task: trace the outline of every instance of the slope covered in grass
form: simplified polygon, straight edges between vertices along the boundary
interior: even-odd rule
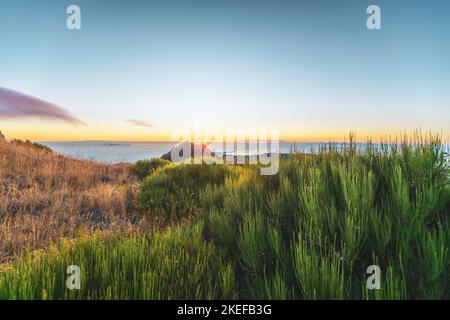
[[[89,161],[68,158],[31,143],[18,143],[16,139],[10,143],[0,139],[0,265],[13,255],[18,254],[27,248],[31,250],[45,248],[62,237],[73,237],[80,232],[87,233],[97,230],[102,230],[106,233],[126,232],[140,229],[149,230],[148,223],[140,218],[136,179],[129,173],[129,165],[111,165]]]
[[[85,237],[42,254],[37,258],[32,254],[19,258],[0,273],[0,298],[167,299],[179,298],[310,299],[450,299],[450,185],[448,157],[438,139],[432,137],[419,143],[406,142],[379,146],[367,145],[359,151],[353,143],[340,150],[329,147],[314,155],[294,155],[282,162],[278,176],[260,176],[257,166],[211,165],[166,165],[155,170],[141,182],[139,196],[144,216],[151,220],[163,218],[169,229],[140,236]],[[66,266],[79,265],[83,273],[82,288],[79,292],[66,290]],[[366,269],[372,265],[378,265],[382,273],[380,290],[368,290]]]

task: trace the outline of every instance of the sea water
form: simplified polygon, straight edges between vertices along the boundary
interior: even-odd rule
[[[110,163],[120,163],[127,162],[132,163],[141,160],[154,158],[158,158],[163,154],[169,151],[178,142],[123,142],[101,141],[80,141],[78,142],[39,142],[49,147],[56,152],[60,154],[76,158],[100,161]],[[279,153],[286,153],[297,152],[304,153],[317,152],[322,144],[318,143],[301,143],[279,142]],[[222,153],[225,151],[222,143],[212,143],[209,147],[217,153]],[[251,145],[248,151],[249,155],[257,154],[257,146]],[[245,150],[244,148],[238,147],[238,150]],[[229,155],[235,153],[228,150]]]

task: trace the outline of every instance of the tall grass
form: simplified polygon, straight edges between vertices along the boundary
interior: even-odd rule
[[[430,136],[426,139],[404,140],[400,143],[368,144],[362,147],[351,142],[341,149],[331,144],[312,155],[292,155],[282,163],[277,176],[260,176],[257,166],[203,165],[167,165],[152,172],[141,183],[139,200],[149,218],[164,217],[166,224],[178,223],[165,231],[155,232],[146,238],[115,236],[104,241],[102,237],[84,238],[69,245],[64,244],[37,258],[30,255],[20,258],[0,274],[0,298],[163,299],[181,298],[308,299],[450,299],[450,171],[448,157],[438,137]],[[80,265],[85,272],[81,291],[68,291],[65,287],[65,268],[71,264]],[[381,270],[381,289],[368,290],[366,269],[377,264]]]
[[[361,151],[351,144],[344,149],[326,148],[315,155],[298,155],[283,163],[276,183],[267,183],[250,169],[240,174],[239,179],[229,180],[222,187],[205,189],[202,195],[206,233],[214,243],[227,251],[232,260],[236,261],[238,280],[242,289],[241,297],[250,298],[272,298],[275,289],[280,297],[315,299],[370,298],[449,299],[449,279],[450,262],[449,223],[450,219],[449,170],[444,150],[435,136],[418,143],[385,144],[377,148],[369,144]],[[383,289],[369,292],[366,288],[366,268],[374,264],[379,265],[383,273]],[[251,285],[258,284],[258,293]]]
[[[111,165],[90,161],[68,158],[29,143],[7,142],[0,139],[0,264],[6,261],[12,256],[21,252],[28,248],[32,250],[45,248],[62,237],[74,237],[78,232],[89,233],[99,229],[107,233],[151,230],[153,224],[141,216],[141,206],[137,200],[138,186],[135,178],[129,174],[129,164]]]
[[[212,165],[193,165],[182,164],[178,165],[170,165],[147,176],[142,183],[141,190],[139,198],[145,209],[154,217],[162,217],[167,222],[174,222],[197,217],[199,210],[199,196],[202,189],[208,186],[220,185],[224,183],[225,178],[232,172],[231,168],[226,166]]]
[[[201,224],[191,227],[175,228],[147,237],[136,236],[125,238],[114,236],[104,241],[98,236],[85,237],[75,242],[62,241],[58,247],[39,257],[27,256],[16,262],[15,267],[4,271],[0,275],[0,299],[198,299],[233,298],[236,291],[234,275],[231,265],[225,262],[217,248],[201,240]],[[69,290],[66,285],[68,277],[66,270],[69,265],[78,265],[81,271],[81,290]]]

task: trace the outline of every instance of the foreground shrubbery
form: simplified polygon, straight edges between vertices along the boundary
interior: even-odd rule
[[[233,298],[236,291],[231,265],[223,261],[219,249],[201,239],[201,224],[190,227],[170,229],[160,233],[156,233],[148,238],[139,236],[126,238],[114,236],[103,241],[97,236],[83,238],[73,243],[62,241],[60,245],[44,255],[36,257],[29,255],[19,260],[13,269],[7,269],[0,276],[0,299],[189,299]],[[66,268],[71,265],[78,265],[81,271],[81,290],[68,290],[66,284],[67,277]]]
[[[236,270],[244,298],[295,298],[320,299],[363,298],[409,299],[421,298],[450,299],[449,271],[450,267],[450,218],[449,205],[450,201],[448,169],[443,150],[438,143],[430,145],[402,146],[386,146],[381,150],[369,149],[360,154],[352,145],[344,151],[326,150],[315,156],[296,156],[282,166],[277,185],[264,185],[264,177],[248,173],[241,174],[239,179],[229,181],[219,188],[209,188],[202,194],[207,236],[228,252],[231,261],[237,261]],[[366,268],[371,265],[379,265],[383,273],[382,290],[366,291]]]
[[[330,147],[314,155],[294,155],[281,163],[280,173],[275,176],[261,176],[257,167],[214,165],[168,165],[150,174],[141,184],[140,201],[149,217],[163,216],[167,221],[185,224],[145,238],[116,236],[106,241],[95,238],[86,238],[43,255],[37,260],[30,257],[20,259],[0,275],[0,298],[124,298],[149,299],[187,298],[350,299],[450,299],[450,178],[446,155],[437,138],[416,144],[408,143],[376,147],[368,145],[361,151],[351,144],[341,151]],[[72,264],[80,265],[86,272],[81,291],[75,292],[65,290],[66,267]],[[368,291],[366,287],[366,268],[371,265],[379,265],[382,271],[381,290]]]

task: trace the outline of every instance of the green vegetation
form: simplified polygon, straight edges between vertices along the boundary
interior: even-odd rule
[[[11,144],[21,146],[31,147],[34,148],[49,152],[52,152],[52,149],[47,146],[36,142],[31,142],[30,140],[26,140],[14,139],[11,142]]]
[[[450,242],[449,182],[448,167],[443,149],[437,140],[427,144],[384,146],[377,150],[369,145],[365,152],[358,152],[353,144],[341,151],[327,149],[314,156],[294,156],[282,166],[276,183],[267,184],[265,178],[250,171],[240,175],[239,179],[227,181],[220,189],[209,189],[204,192],[204,217],[208,238],[226,251],[232,261],[238,261],[236,267],[242,297],[249,298],[341,299],[368,298],[427,298],[440,299],[449,298]],[[382,290],[366,292],[366,267],[376,264],[381,267],[384,277]]]
[[[30,254],[20,257],[0,274],[0,298],[42,298],[171,299],[175,298],[314,299],[450,299],[450,173],[447,156],[438,138],[430,137],[427,141],[375,146],[369,144],[361,151],[352,143],[340,151],[330,146],[313,155],[293,155],[281,164],[279,175],[261,176],[256,166],[198,165],[167,165],[151,173],[141,184],[140,201],[150,217],[161,215],[174,225],[163,231],[144,236],[84,237],[70,245],[66,242],[36,258]],[[79,265],[84,270],[81,291],[65,290],[66,267],[72,264]],[[379,265],[382,271],[381,290],[368,290],[366,268],[371,265]]]
[[[152,158],[154,159],[146,160],[142,160],[138,161],[130,168],[130,172],[135,175],[137,176],[141,179],[145,178],[147,176],[157,169],[165,166],[171,163],[169,161],[157,158]]]
[[[199,212],[199,198],[202,189],[208,186],[218,186],[224,184],[226,178],[234,172],[230,166],[218,165],[208,165],[204,164],[198,165],[181,164],[179,165],[171,165],[148,176],[142,183],[140,196],[140,200],[151,216],[161,216],[168,221],[174,222],[197,217]]]
[[[114,236],[103,241],[97,236],[83,237],[73,244],[67,241],[62,241],[57,248],[51,249],[48,253],[35,257],[29,254],[15,263],[15,268],[4,271],[0,281],[0,299],[189,299],[234,298],[235,285],[231,267],[224,262],[217,248],[201,239],[201,224],[197,224],[192,227],[169,229],[161,233],[156,233],[148,238],[135,236],[126,238]],[[81,290],[68,290],[66,284],[67,276],[65,268],[76,263],[81,269]]]

